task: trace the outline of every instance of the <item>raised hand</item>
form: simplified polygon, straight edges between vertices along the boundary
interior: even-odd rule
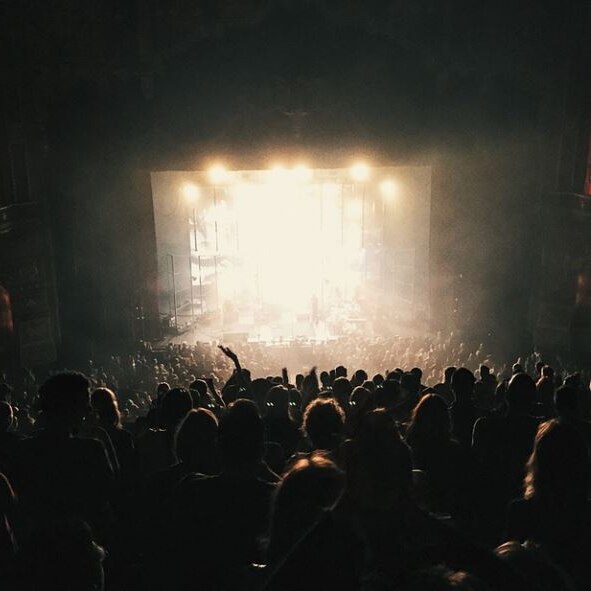
[[[225,355],[235,363],[239,362],[238,361],[238,357],[230,348],[220,344],[218,347]]]

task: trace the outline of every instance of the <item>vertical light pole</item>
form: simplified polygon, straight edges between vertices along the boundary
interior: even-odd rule
[[[382,275],[384,280],[386,273],[386,263],[387,257],[386,253],[387,243],[387,231],[386,217],[388,213],[388,206],[396,195],[397,191],[396,183],[391,179],[385,179],[380,183],[379,187],[382,198],[382,267]]]
[[[350,173],[353,180],[357,183],[361,185],[362,198],[361,213],[361,246],[363,250],[365,246],[365,207],[366,183],[370,175],[370,170],[366,163],[358,162],[351,167]],[[363,277],[365,282],[367,275],[367,256],[365,252],[363,252]]]
[[[212,167],[209,171],[209,179],[212,184],[213,192],[214,227],[215,237],[214,270],[215,283],[216,301],[216,310],[219,310],[219,290],[218,279],[217,258],[219,251],[218,220],[217,195],[217,187],[227,181],[228,175],[227,170],[221,165],[219,164]]]
[[[183,187],[183,193],[186,201],[192,208],[193,235],[194,247],[195,252],[197,252],[198,245],[197,228],[197,215],[195,205],[200,193],[199,189],[194,183],[186,183]],[[192,325],[195,321],[194,304],[194,290],[192,268],[192,256],[191,239],[189,238],[188,247],[189,280],[191,309],[191,315]]]
[[[173,302],[174,312],[174,319],[175,329],[179,330],[178,329],[177,303],[176,294],[176,281],[174,263],[174,255],[170,254],[171,273],[172,277]]]

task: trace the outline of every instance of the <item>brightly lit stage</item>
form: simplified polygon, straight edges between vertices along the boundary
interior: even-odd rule
[[[388,334],[429,321],[428,276],[431,182],[431,168],[426,166],[370,167],[359,162],[351,168],[311,169],[301,165],[289,168],[277,167],[267,170],[228,170],[219,165],[205,171],[159,171],[151,174],[159,277],[159,310],[165,332],[188,341],[246,340],[272,342],[327,340],[349,334]]]

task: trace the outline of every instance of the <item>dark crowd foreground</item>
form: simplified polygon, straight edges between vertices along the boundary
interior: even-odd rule
[[[157,352],[145,345],[137,355],[90,364],[79,372],[53,372],[43,381],[29,371],[0,387],[0,577],[3,589],[85,591],[221,589],[415,591],[474,590],[590,590],[591,522],[590,501],[591,394],[587,375],[535,354],[498,366],[482,346],[474,349],[439,336],[428,339],[368,339],[353,337],[300,350],[293,347],[178,345]],[[308,366],[308,370],[292,375],[284,368]]]

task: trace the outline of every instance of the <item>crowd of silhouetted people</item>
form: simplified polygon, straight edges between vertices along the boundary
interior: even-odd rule
[[[348,338],[304,347],[243,343],[231,348],[214,344],[171,345],[157,352],[145,343],[136,355],[87,364],[78,371],[53,371],[43,379],[28,371],[0,385],[0,585],[6,590],[121,591],[231,590],[496,591],[514,590],[553,591],[591,589],[591,529],[590,494],[591,400],[588,375],[534,354],[501,366],[481,346],[472,348],[440,336],[417,339]]]

